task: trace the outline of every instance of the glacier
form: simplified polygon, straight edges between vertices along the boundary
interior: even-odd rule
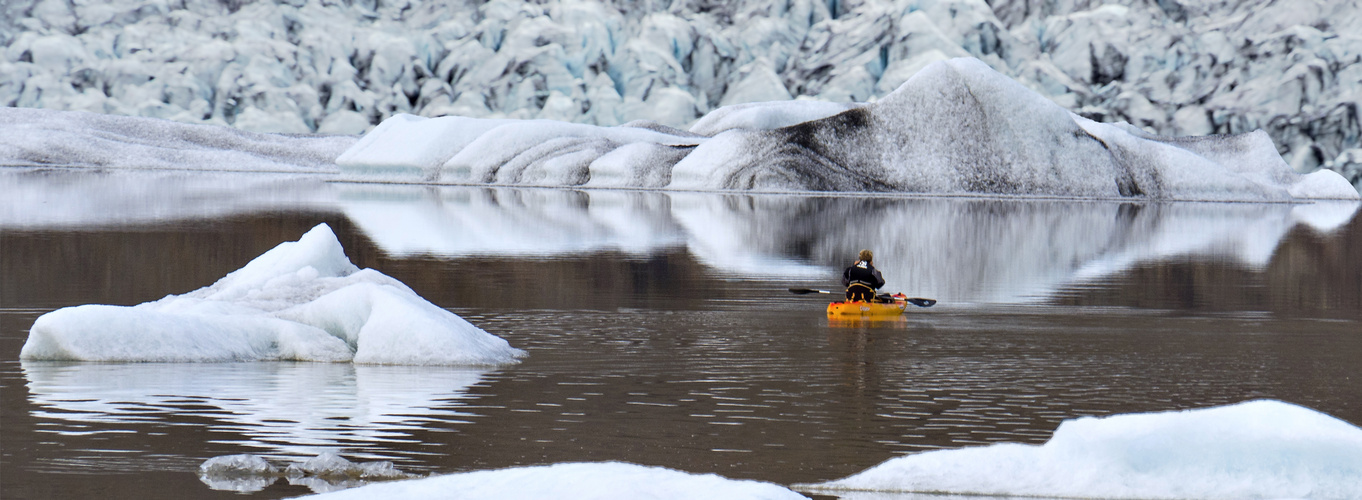
[[[415,294],[401,282],[371,269],[358,270],[346,257],[332,230],[322,223],[294,242],[284,242],[208,287],[131,307],[95,304],[62,308],[42,315],[34,323],[19,355],[22,360],[63,360],[117,362],[208,362],[289,360],[373,364],[448,365],[496,365],[513,363],[526,353]]]
[[[798,490],[837,495],[843,499],[882,498],[887,492],[1081,498],[1162,499],[1260,499],[1279,498],[1362,499],[1362,428],[1304,407],[1273,400],[1260,400],[1219,407],[1167,412],[1078,418],[1062,422],[1049,441],[1042,445],[1003,444],[919,453],[896,458],[841,480],[796,486]]]
[[[610,126],[642,119],[682,128],[717,108],[744,103],[808,98],[835,103],[869,102],[887,94],[929,63],[955,57],[974,57],[1069,110],[1098,122],[1123,122],[1163,136],[1238,134],[1264,129],[1287,162],[1299,173],[1325,167],[1362,182],[1358,83],[1362,81],[1362,17],[1357,3],[1324,0],[1215,2],[1183,0],[966,0],[738,1],[681,0],[666,2],[552,0],[530,4],[513,0],[363,1],[305,0],[228,0],[70,2],[11,0],[0,7],[0,106],[84,111],[226,125],[254,132],[358,134],[397,114],[555,120]]]

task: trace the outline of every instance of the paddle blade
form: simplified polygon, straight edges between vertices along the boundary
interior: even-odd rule
[[[795,294],[808,294],[815,293],[830,294],[830,291],[802,288],[790,288],[789,291]]]
[[[937,303],[937,301],[933,299],[919,298],[907,298],[906,301],[914,305],[925,308],[930,307]]]

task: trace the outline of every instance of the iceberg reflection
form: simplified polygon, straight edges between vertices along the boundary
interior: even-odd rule
[[[225,437],[219,441],[256,449],[263,454],[314,456],[324,451],[338,452],[355,445],[349,455],[370,458],[386,458],[399,443],[420,442],[409,435],[434,423],[445,425],[465,421],[471,414],[460,409],[469,389],[491,370],[459,367],[366,366],[338,363],[104,364],[40,362],[21,362],[36,417],[61,422],[44,430],[60,434],[86,432],[90,423],[112,432],[121,425],[202,426]]]
[[[1348,223],[1358,209],[1358,202],[1324,202],[1306,205],[1222,203],[1138,203],[1044,200],[838,197],[591,190],[585,191],[530,189],[348,185],[339,189],[340,207],[384,252],[397,256],[428,255],[455,257],[487,255],[547,256],[602,251],[642,254],[680,246],[719,273],[831,282],[861,247],[873,249],[892,290],[957,303],[1012,303],[1042,300],[1060,288],[1127,270],[1138,264],[1179,259],[1226,261],[1252,268],[1265,267],[1285,235],[1298,224],[1326,234]]]

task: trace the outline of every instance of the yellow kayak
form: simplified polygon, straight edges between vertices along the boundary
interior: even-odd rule
[[[850,318],[854,317],[871,318],[884,318],[902,315],[908,303],[904,294],[894,294],[892,302],[873,302],[853,301],[831,302],[827,308],[827,317],[832,318]]]

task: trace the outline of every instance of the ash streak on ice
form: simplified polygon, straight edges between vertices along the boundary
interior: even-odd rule
[[[119,362],[203,362],[280,360],[431,365],[494,365],[512,363],[525,353],[455,315],[428,302],[396,280],[371,269],[360,270],[348,260],[331,229],[323,223],[295,242],[283,243],[211,285],[189,293],[135,306],[87,305],[64,308],[43,315],[36,320],[19,356],[25,360],[73,360]]]

